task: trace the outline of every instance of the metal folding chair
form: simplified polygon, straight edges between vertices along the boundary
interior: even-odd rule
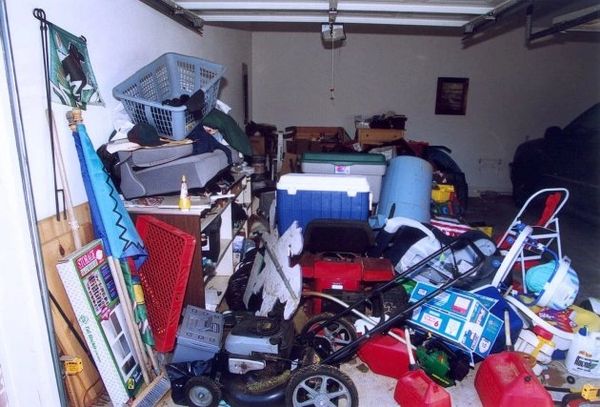
[[[519,224],[525,224],[532,227],[532,232],[530,237],[537,240],[547,247],[554,247],[559,259],[562,258],[562,249],[560,235],[560,230],[558,214],[566,203],[569,197],[569,191],[564,188],[547,188],[538,191],[528,198],[502,236],[498,241],[497,245],[502,254],[506,254],[512,245],[516,237],[515,226]],[[526,269],[535,262],[540,260],[541,254],[530,251],[526,249],[522,249],[519,255],[519,259],[523,280]],[[523,290],[526,292],[525,285]]]

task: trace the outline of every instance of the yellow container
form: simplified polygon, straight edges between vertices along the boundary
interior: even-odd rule
[[[444,203],[450,201],[451,194],[455,192],[454,186],[449,184],[438,184],[432,188],[432,198],[434,202],[439,203]]]
[[[481,231],[487,235],[488,237],[492,238],[493,234],[493,226],[489,226],[485,225],[487,226],[476,226],[475,228]]]

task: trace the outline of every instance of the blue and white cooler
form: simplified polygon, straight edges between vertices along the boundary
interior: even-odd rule
[[[311,220],[320,218],[337,219],[368,220],[371,202],[369,185],[365,177],[348,175],[343,177],[332,175],[291,173],[282,175],[277,185],[276,214],[279,235],[282,235],[293,222],[297,221],[303,231]]]

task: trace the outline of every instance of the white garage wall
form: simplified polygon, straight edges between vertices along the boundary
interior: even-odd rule
[[[59,406],[60,402],[52,361],[49,335],[42,305],[41,288],[36,271],[35,251],[31,242],[31,232],[28,226],[28,213],[17,146],[11,111],[9,95],[11,91],[7,85],[7,72],[3,63],[0,70],[0,189],[5,196],[11,198],[5,200],[0,211],[0,261],[2,265],[0,271],[0,317],[0,406]],[[0,44],[0,49],[5,53],[4,44]]]
[[[303,125],[343,126],[352,135],[354,131],[353,115],[371,116],[391,110],[407,116],[407,138],[450,146],[452,155],[465,172],[472,194],[482,190],[511,191],[508,169],[515,147],[527,138],[541,137],[546,127],[554,124],[563,126],[576,115],[599,100],[600,47],[597,43],[567,42],[529,49],[524,46],[524,28],[517,29],[463,50],[459,36],[371,34],[353,34],[351,28],[347,28],[347,41],[342,48],[335,51],[335,100],[329,100],[331,54],[321,44],[319,33],[259,32],[253,34],[253,121],[275,124],[280,129],[286,126]],[[466,116],[434,115],[437,78],[443,76],[470,78]]]
[[[210,27],[205,27],[202,37],[136,0],[55,0],[48,2],[33,0],[7,0],[7,7],[28,152],[38,220],[54,214],[54,193],[52,187],[52,172],[49,137],[45,116],[46,107],[39,22],[33,17],[32,12],[35,7],[44,7],[48,20],[76,35],[83,35],[87,38],[90,57],[102,96],[105,100],[107,107],[89,106],[84,115],[84,120],[95,147],[106,141],[112,130],[111,115],[117,102],[112,96],[112,88],[140,68],[166,52],[174,52],[201,57],[226,66],[225,80],[222,81],[220,98],[233,108],[231,114],[239,123],[243,118],[242,83],[241,64],[251,64],[251,35],[244,31]],[[75,151],[64,117],[67,109],[58,105],[53,105],[74,202],[78,204],[87,200],[82,184]]]

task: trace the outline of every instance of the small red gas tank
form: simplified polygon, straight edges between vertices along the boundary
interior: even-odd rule
[[[399,379],[396,385],[394,396],[395,401],[403,407],[451,407],[451,398],[448,392],[442,387],[429,378],[423,370],[417,369],[406,373]]]
[[[361,360],[368,365],[374,373],[398,379],[409,370],[409,359],[406,345],[386,334],[378,334],[367,341],[359,348],[358,355]],[[399,336],[404,337],[404,332],[400,329],[393,328],[391,331]]]
[[[525,359],[520,353],[507,351],[488,356],[480,365],[475,377],[475,388],[484,407],[510,407],[521,406],[550,407],[554,406],[551,396],[538,380]]]

